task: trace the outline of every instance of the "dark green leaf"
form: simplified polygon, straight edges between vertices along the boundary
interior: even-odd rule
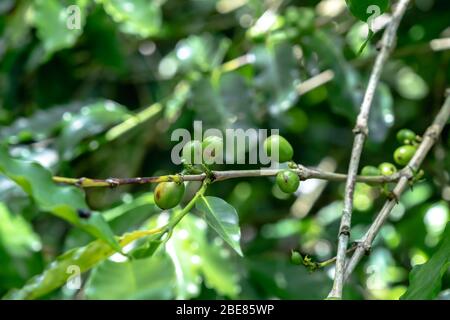
[[[414,267],[409,276],[410,283],[408,288],[404,295],[402,295],[401,299],[406,300],[413,300],[434,299],[439,293],[441,286],[443,275],[447,272],[450,265],[450,223],[447,223],[447,225],[443,235],[443,239],[437,252],[424,264]]]

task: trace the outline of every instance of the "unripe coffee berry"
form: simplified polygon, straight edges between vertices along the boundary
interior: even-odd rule
[[[380,169],[374,166],[364,166],[361,171],[361,175],[364,176],[376,176],[381,175]],[[373,183],[368,183],[369,185],[373,185]]]
[[[202,157],[202,144],[201,142],[196,140],[192,140],[192,141],[187,142],[183,148],[182,153],[182,158],[185,163],[190,164],[201,164],[203,160]]]
[[[408,164],[411,159],[414,155],[417,149],[416,147],[409,145],[405,145],[396,149],[394,153],[394,159],[396,163],[402,166],[404,166]]]
[[[396,137],[399,143],[404,144],[408,144],[415,140],[416,139],[416,135],[412,130],[408,129],[402,129],[398,131]]]
[[[290,143],[283,137],[278,135],[272,135],[267,138],[264,142],[264,149],[268,157],[269,157],[273,160],[277,160],[279,163],[283,163],[292,160],[294,152],[292,147]]]
[[[396,166],[391,163],[385,162],[383,163],[381,163],[378,168],[380,169],[381,175],[388,176],[393,174],[397,172]]]
[[[203,160],[205,164],[212,164],[223,163],[223,139],[217,136],[209,136],[204,139],[202,143],[203,153]]]
[[[276,177],[276,182],[278,186],[283,192],[288,193],[292,193],[296,191],[298,189],[300,182],[299,176],[294,172],[290,170],[283,170],[278,173]]]
[[[164,210],[170,209],[178,205],[182,199],[185,191],[184,183],[170,182],[160,182],[156,187],[154,193],[154,201],[158,207]]]

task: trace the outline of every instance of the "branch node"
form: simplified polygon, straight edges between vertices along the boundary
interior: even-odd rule
[[[112,178],[109,178],[104,181],[107,183],[108,183],[110,188],[114,188],[120,185],[120,184],[116,179]]]
[[[350,235],[350,227],[347,225],[343,225],[345,226],[341,226],[340,231],[339,230],[340,235],[345,235],[349,237]]]
[[[440,131],[440,127],[437,125],[431,125],[427,130],[424,136],[427,136],[435,142],[438,140]]]
[[[83,182],[87,179],[84,177],[79,178],[75,183],[75,186],[82,188],[83,186]]]
[[[365,136],[366,137],[368,136],[369,132],[367,127],[361,124],[357,123],[352,131],[355,135],[361,134]]]

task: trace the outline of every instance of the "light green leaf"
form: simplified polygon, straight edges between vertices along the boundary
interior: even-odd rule
[[[126,119],[130,114],[125,107],[109,100],[102,100],[83,106],[78,114],[68,115],[62,124],[63,128],[58,140],[58,149],[62,152],[63,160],[68,160],[72,159],[76,150],[76,146],[85,138],[96,135],[100,133],[110,126]]]
[[[415,300],[434,299],[439,293],[442,283],[442,278],[448,270],[450,266],[450,223],[447,223],[447,225],[443,235],[443,239],[438,250],[426,263],[414,267],[409,276],[410,284],[406,292],[401,297],[402,300]]]
[[[208,223],[239,255],[243,256],[240,244],[240,238],[241,236],[239,224],[239,218],[235,208],[222,199],[215,197],[201,197],[196,203],[196,208],[203,214],[205,219]]]
[[[73,249],[56,258],[53,262],[48,265],[44,272],[34,277],[27,282],[25,286],[18,290],[11,290],[3,299],[36,299],[43,296],[64,285],[72,274],[69,269],[74,266],[79,268],[80,273],[86,272],[93,267],[116,252],[111,247],[102,240],[96,240],[83,247]],[[120,247],[123,247],[132,242],[141,238],[157,233],[155,230],[141,230],[123,235],[119,240]]]
[[[34,233],[29,223],[20,215],[14,215],[10,212],[5,204],[0,202],[0,244],[3,244],[5,248],[11,256],[18,257],[26,257],[31,252],[41,250],[41,243],[38,235]]]
[[[127,299],[172,299],[174,294],[175,271],[172,263],[166,254],[162,254],[146,259],[128,261],[119,263],[106,260],[93,270],[91,275],[85,286],[85,294],[88,299],[118,299],[122,300]]]
[[[231,258],[230,251],[224,247],[224,242],[208,241],[207,232],[207,225],[203,219],[192,215],[187,215],[180,223],[174,231],[172,236],[166,245],[166,249],[177,271],[177,283],[176,290],[177,294],[176,299],[182,299],[193,298],[197,296],[201,289],[201,279],[203,275],[206,287],[214,289],[218,294],[232,298],[236,298],[240,291],[239,280],[239,273]]]
[[[134,0],[97,0],[97,2],[103,4],[104,10],[111,16],[113,20],[120,24],[123,32],[139,36],[145,38],[157,34],[160,30],[162,23],[162,16],[158,1]]]
[[[42,42],[48,58],[55,52],[62,49],[68,48],[74,45],[82,32],[82,28],[85,15],[85,5],[84,1],[74,1],[76,0],[67,1],[67,7],[58,0],[34,0],[34,15],[33,23],[37,30],[37,34]],[[80,28],[68,28],[68,20],[71,14],[74,14],[67,10],[70,5],[77,5],[80,10]]]
[[[82,209],[88,209],[82,192],[78,189],[74,187],[62,186],[58,186],[53,182],[51,173],[37,163],[12,158],[4,147],[0,147],[0,172],[10,179],[14,181],[31,197],[32,197],[41,210],[49,212],[67,221],[89,233],[95,237],[105,241],[119,252],[120,248],[109,226],[101,214],[97,212],[93,212],[89,218],[83,219],[78,216],[77,210]]]

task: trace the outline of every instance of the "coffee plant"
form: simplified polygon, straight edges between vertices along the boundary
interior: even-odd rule
[[[377,0],[185,0],[2,0],[0,8],[0,295],[8,299],[450,299],[450,164],[449,149],[450,89],[449,7],[447,1]]]

